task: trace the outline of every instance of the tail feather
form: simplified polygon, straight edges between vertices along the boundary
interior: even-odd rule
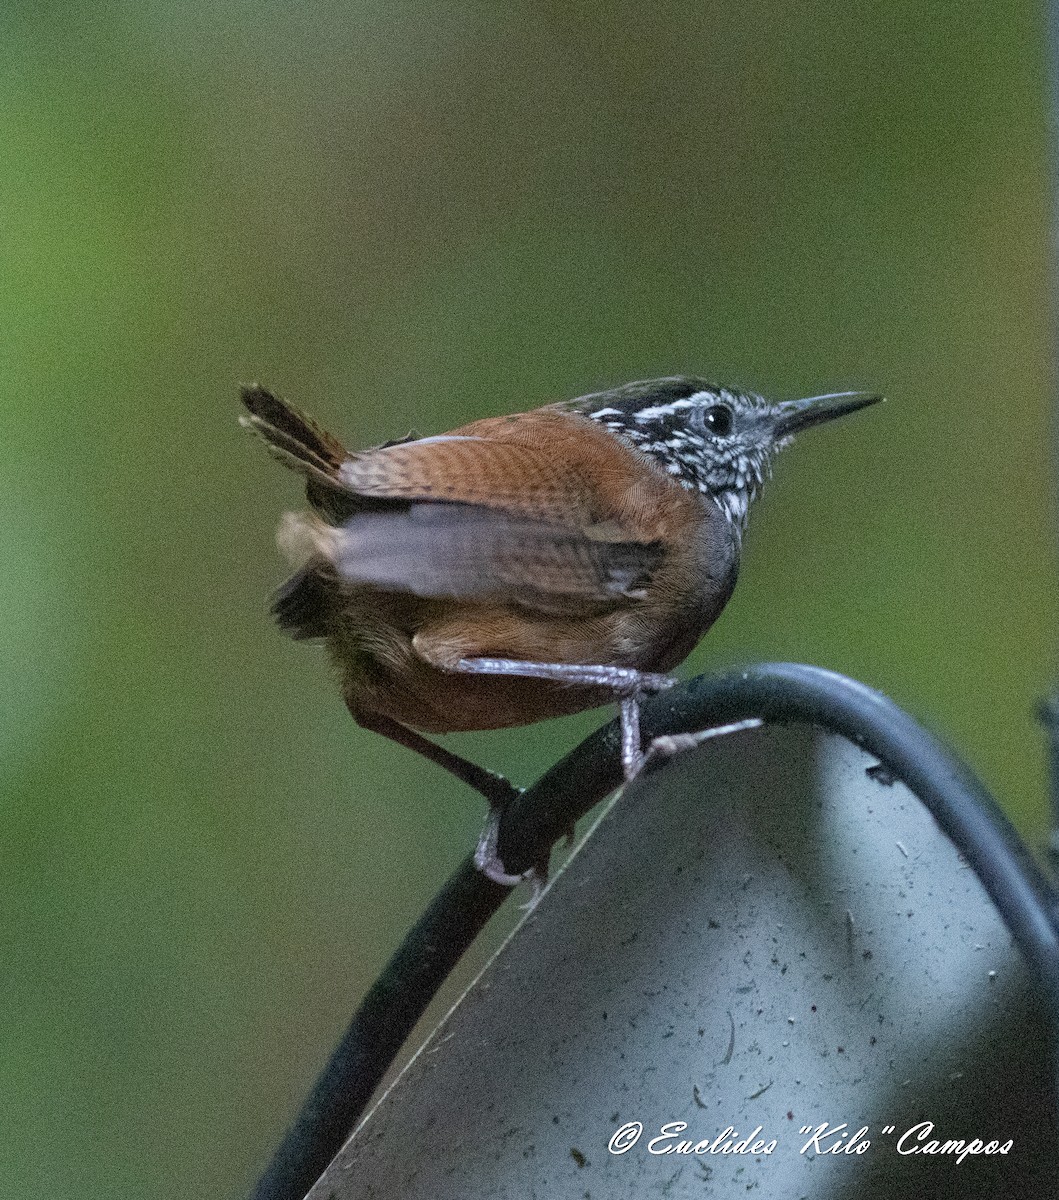
[[[326,637],[330,631],[335,589],[314,567],[308,566],[299,571],[284,583],[275,595],[271,610],[281,628],[296,640],[305,640]]]
[[[322,429],[309,417],[257,384],[241,388],[241,398],[249,414],[241,419],[241,423],[261,437],[274,457],[308,478],[307,495],[311,504],[330,519],[341,521],[352,511],[350,491],[339,478],[340,468],[349,456],[342,443]]]
[[[262,424],[257,417],[242,417],[241,423],[261,436],[272,456],[289,468],[298,472],[326,487],[333,487],[337,486],[333,468],[325,461],[316,457],[303,446],[283,432]]]
[[[256,384],[241,388],[241,398],[250,415],[245,422],[259,433],[266,441],[279,447],[325,471],[338,469],[347,456],[344,446],[335,438],[322,429],[310,418],[291,405]]]

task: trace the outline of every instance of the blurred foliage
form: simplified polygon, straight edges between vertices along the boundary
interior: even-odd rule
[[[1031,707],[1051,681],[1056,610],[1048,473],[1047,189],[1040,15],[1035,5],[660,3],[167,3],[8,6],[0,18],[0,245],[3,390],[0,755],[5,1013],[0,1168],[7,1192],[69,1197],[237,1194],[248,1186],[358,997],[408,924],[474,839],[483,805],[414,756],[351,727],[320,652],[284,641],[268,621],[265,597],[282,576],[271,529],[300,489],[236,428],[236,382],[259,378],[317,413],[356,446],[562,398],[628,379],[690,370],[782,397],[853,386],[886,390],[890,404],[799,443],[755,513],[738,593],[688,670],[753,659],[799,659],[845,671],[885,690],[964,751],[1033,843],[1044,838],[1043,750]],[[519,731],[450,739],[456,747],[527,782],[605,716],[596,713]]]

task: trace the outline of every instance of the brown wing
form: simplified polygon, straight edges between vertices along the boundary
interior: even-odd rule
[[[524,517],[566,524],[593,523],[601,515],[590,488],[568,463],[551,458],[545,451],[525,445],[459,432],[392,446],[350,456],[338,471],[341,482],[353,495],[365,498],[460,503],[517,513]]]
[[[625,520],[585,466],[584,452],[618,456],[618,465],[604,462],[603,476],[619,494],[627,494],[619,475],[635,465],[610,437],[589,423],[545,410],[476,422],[452,433],[350,454],[305,416],[261,389],[247,389],[242,396],[251,416],[246,420],[284,462],[307,475],[309,503],[335,530],[326,538],[327,554],[344,580],[427,596],[499,600],[547,612],[586,611],[640,593],[662,560],[661,540],[652,532]]]
[[[663,557],[660,544],[622,540],[614,530],[537,521],[471,504],[414,502],[402,511],[356,514],[343,525],[332,555],[336,572],[346,580],[425,596],[508,602],[543,612],[591,611],[640,593]]]
[[[662,541],[630,526],[598,487],[597,472],[588,469],[592,453],[613,451],[624,468],[633,469],[626,452],[594,427],[559,414],[539,410],[513,417],[485,419],[448,434],[353,456],[340,468],[341,481],[360,498],[409,502],[403,510],[356,514],[343,526],[346,536],[337,567],[345,578],[430,596],[503,601],[545,612],[587,612],[641,593],[662,561]],[[615,464],[607,460],[602,474],[613,482]]]

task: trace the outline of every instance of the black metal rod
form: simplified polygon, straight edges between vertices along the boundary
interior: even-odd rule
[[[961,760],[885,696],[859,683],[823,669],[793,664],[764,664],[739,672],[699,678],[656,697],[642,707],[643,737],[692,731],[756,716],[770,723],[803,723],[841,734],[875,756],[923,802],[981,880],[1014,937],[1059,1032],[1059,903],[1045,876],[989,793]],[[477,873],[469,857],[448,881],[409,934],[369,992],[253,1194],[254,1200],[300,1200],[338,1152],[406,1038],[460,957],[510,893]],[[613,722],[588,738],[513,803],[504,816],[499,839],[500,856],[509,870],[518,872],[540,859],[574,821],[620,784],[619,731]]]
[[[1050,440],[1053,483],[1051,496],[1053,523],[1059,513],[1059,355],[1055,352],[1059,342],[1059,0],[1049,0],[1045,59],[1048,79],[1050,139],[1049,152],[1047,157],[1048,177],[1051,182],[1051,214],[1048,270],[1051,285],[1050,290],[1052,344],[1051,367],[1052,398]],[[1051,800],[1051,834],[1050,847],[1054,863],[1059,862],[1059,686],[1053,686],[1052,694],[1041,706],[1040,713],[1049,741],[1049,784]]]

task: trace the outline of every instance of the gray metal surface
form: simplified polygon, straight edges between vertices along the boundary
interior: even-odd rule
[[[846,742],[794,728],[738,734],[673,760],[627,789],[543,898],[355,1133],[311,1194],[311,1198],[596,1198],[764,1195],[775,1196],[1056,1194],[1055,1104],[1049,1083],[1047,1042],[1011,940],[976,879],[912,795],[869,774],[874,761]],[[898,1154],[931,1139],[1013,1143],[1007,1153],[967,1155]],[[817,1153],[846,1142],[863,1126],[862,1153]],[[659,1151],[685,1138],[715,1151],[651,1153],[649,1142]],[[750,1135],[772,1152],[735,1153],[731,1148]],[[608,1148],[616,1132],[631,1142],[639,1122],[644,1130],[622,1154]],[[802,1150],[824,1124],[845,1129]],[[925,1140],[903,1133],[927,1120],[936,1128]],[[665,1138],[662,1127],[677,1121],[687,1128]]]

